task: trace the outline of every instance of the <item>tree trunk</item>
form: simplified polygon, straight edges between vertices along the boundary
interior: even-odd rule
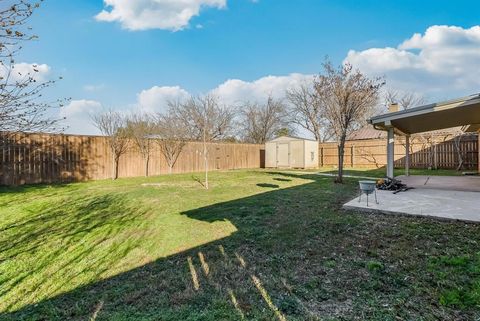
[[[338,147],[338,173],[337,177],[335,181],[337,183],[343,183],[343,172],[344,162],[344,158],[345,144],[346,136],[345,134],[341,136],[340,143]]]
[[[172,174],[173,169],[173,165],[170,164],[168,165],[169,169],[169,174]]]
[[[114,151],[112,151],[112,180],[115,180],[117,177],[117,167],[118,169],[117,159],[115,155]]]
[[[144,159],[145,173],[145,177],[148,177],[149,175],[149,155],[146,155],[146,157]]]
[[[119,160],[117,157],[116,161],[115,174],[115,179],[118,179],[119,175]]]
[[[119,158],[115,156],[113,158],[113,167],[112,180],[116,180],[118,177],[119,160]]]
[[[456,169],[458,171],[460,171],[462,169],[464,161],[463,156],[461,150],[461,145],[460,145],[462,137],[463,136],[459,135],[453,139],[454,143],[454,144],[458,159],[458,165]]]
[[[319,128],[316,125],[313,130],[314,132],[314,134],[315,140],[319,142],[319,143],[322,142],[321,136],[321,132]]]

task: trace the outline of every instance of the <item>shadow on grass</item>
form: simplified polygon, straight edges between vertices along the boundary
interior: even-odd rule
[[[267,188],[279,188],[280,186],[276,184],[264,183],[260,183],[256,184],[258,187]]]
[[[373,286],[366,266],[372,251],[385,251],[378,239],[380,233],[392,233],[392,239],[398,240],[399,233],[380,225],[383,219],[376,217],[369,221],[366,217],[337,212],[340,206],[353,192],[353,186],[333,184],[332,179],[313,174],[302,175],[271,172],[270,174],[287,179],[306,179],[305,184],[266,192],[252,196],[190,210],[183,213],[189,219],[207,222],[230,221],[239,231],[228,237],[191,248],[100,281],[103,272],[142,242],[143,234],[135,235],[130,244],[113,244],[107,247],[103,257],[95,257],[82,271],[78,271],[73,277],[86,273],[96,273],[98,281],[75,288],[54,297],[23,307],[16,311],[0,314],[0,320],[237,320],[241,319],[264,320],[315,320],[316,316],[347,319],[353,318],[361,308],[367,317],[378,316],[377,320],[392,319],[397,313],[404,318],[410,315],[401,307],[395,310],[382,308],[384,301],[374,301],[378,296],[409,295],[407,282],[402,281],[403,273],[397,278],[383,272],[373,276]],[[144,214],[135,207],[122,202],[122,195],[83,200],[75,209],[68,224],[58,220],[65,214],[60,208],[51,212],[45,207],[33,221],[19,222],[18,226],[9,226],[11,236],[1,242],[2,255],[14,256],[16,251],[30,251],[38,247],[43,236],[52,234],[59,239],[59,247],[52,250],[44,259],[47,264],[87,236],[89,231],[95,228],[103,228],[103,237],[99,242],[108,242],[109,238],[121,232],[125,225],[137,224],[136,217]],[[56,274],[73,267],[94,248],[78,249],[78,256],[52,271]],[[353,298],[362,297],[363,291],[371,291],[373,308],[379,307],[378,311],[372,311],[370,306],[357,306]],[[431,311],[413,308],[415,318]],[[6,292],[17,284],[4,279]],[[421,245],[422,238],[414,239],[408,236],[401,242],[416,241]],[[409,259],[397,253],[394,261]],[[451,316],[472,316],[454,311]],[[37,271],[33,270],[26,277],[33,277]],[[54,284],[59,288],[65,284]],[[392,218],[397,221],[403,218]]]

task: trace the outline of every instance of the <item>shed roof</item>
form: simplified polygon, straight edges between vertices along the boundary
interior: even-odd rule
[[[270,142],[284,141],[291,140],[302,140],[315,141],[316,143],[316,140],[312,139],[305,138],[294,136],[288,136],[284,135],[282,136],[276,137],[276,138],[269,141]]]
[[[459,126],[475,126],[480,123],[480,94],[476,94],[466,97],[417,107],[405,110],[381,115],[372,118],[368,121],[377,129],[384,130],[393,127],[399,132],[405,134],[411,134]]]

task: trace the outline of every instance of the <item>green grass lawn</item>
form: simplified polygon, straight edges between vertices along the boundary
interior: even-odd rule
[[[480,225],[417,218],[354,213],[341,210],[341,205],[355,195],[356,181],[348,178],[344,185],[333,184],[332,178],[306,173],[258,171],[211,172],[211,190],[204,190],[192,174],[70,184],[0,188],[0,320],[281,320],[474,320],[480,318]]]

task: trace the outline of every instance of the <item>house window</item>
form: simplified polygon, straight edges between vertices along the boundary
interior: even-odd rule
[[[315,155],[314,157],[315,152],[311,152],[311,161],[314,161]]]

